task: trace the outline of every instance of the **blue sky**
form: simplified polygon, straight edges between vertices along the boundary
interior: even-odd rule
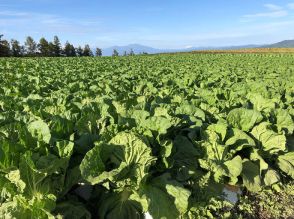
[[[39,0],[0,0],[0,33],[4,33],[6,38],[12,38],[23,41],[27,35],[33,36],[36,40],[43,36],[50,40],[57,34],[64,43],[67,39],[76,45],[88,43],[92,46],[98,46],[103,48],[115,45],[123,45],[137,43],[158,48],[181,48],[193,46],[216,46],[270,43],[286,39],[294,39],[294,1],[282,0],[209,0],[202,1],[190,0],[126,0],[122,1],[116,0]]]

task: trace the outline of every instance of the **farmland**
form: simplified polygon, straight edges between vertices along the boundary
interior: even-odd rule
[[[263,197],[266,192],[283,192],[292,197],[289,187],[294,179],[294,54],[179,54],[165,55],[91,58],[0,58],[0,218],[92,218],[143,218],[147,211],[154,219],[242,217],[248,218],[248,208],[237,209],[229,202],[224,200],[222,192],[225,185],[236,188],[249,196]],[[294,212],[281,211],[276,214],[285,218]],[[290,198],[285,198],[290,207],[293,203]],[[245,202],[245,194],[240,200]]]
[[[212,54],[251,54],[249,53],[258,54],[262,54],[266,53],[273,54],[280,54],[287,53],[292,54],[294,53],[294,49],[292,48],[249,48],[247,49],[226,50],[210,50],[196,51],[192,51],[192,53],[197,54],[197,53]]]

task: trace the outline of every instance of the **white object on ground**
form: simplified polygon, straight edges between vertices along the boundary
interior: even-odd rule
[[[151,213],[147,212],[145,214],[144,212],[145,219],[153,219],[153,217],[149,214]]]
[[[224,197],[225,199],[233,204],[236,204],[238,200],[238,195],[242,194],[241,193],[241,191],[238,187],[238,190],[234,191],[225,187],[223,190]]]

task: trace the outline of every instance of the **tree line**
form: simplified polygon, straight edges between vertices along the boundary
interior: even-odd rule
[[[134,51],[132,50],[134,49],[130,49],[129,53],[126,51],[122,52],[124,53],[120,55],[124,56],[132,56],[136,55]],[[119,52],[115,49],[113,49],[112,57],[113,55],[113,57],[116,56],[120,56]],[[148,55],[148,53],[146,52],[141,52],[137,54],[141,55]]]
[[[95,56],[102,56],[102,51],[100,48],[96,48],[94,55],[89,45],[87,44],[83,47],[80,46],[76,47],[72,44],[67,41],[63,47],[58,37],[59,36],[54,36],[53,41],[50,42],[43,37],[37,42],[30,36],[27,37],[23,45],[22,46],[18,40],[12,39],[10,41],[3,39],[3,35],[1,33],[0,38],[0,57],[70,57]]]

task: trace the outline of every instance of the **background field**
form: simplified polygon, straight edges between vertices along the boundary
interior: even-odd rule
[[[196,51],[191,52],[193,53],[228,53],[294,53],[294,48],[251,48],[253,49],[248,48],[248,49],[229,50],[212,50]]]
[[[223,49],[219,49],[213,50],[215,49],[205,50],[196,50],[188,52],[183,52],[165,53],[161,53],[162,55],[167,54],[175,54],[173,55],[182,54],[290,54],[294,53],[294,48],[246,48],[244,49],[227,49],[221,50]]]

